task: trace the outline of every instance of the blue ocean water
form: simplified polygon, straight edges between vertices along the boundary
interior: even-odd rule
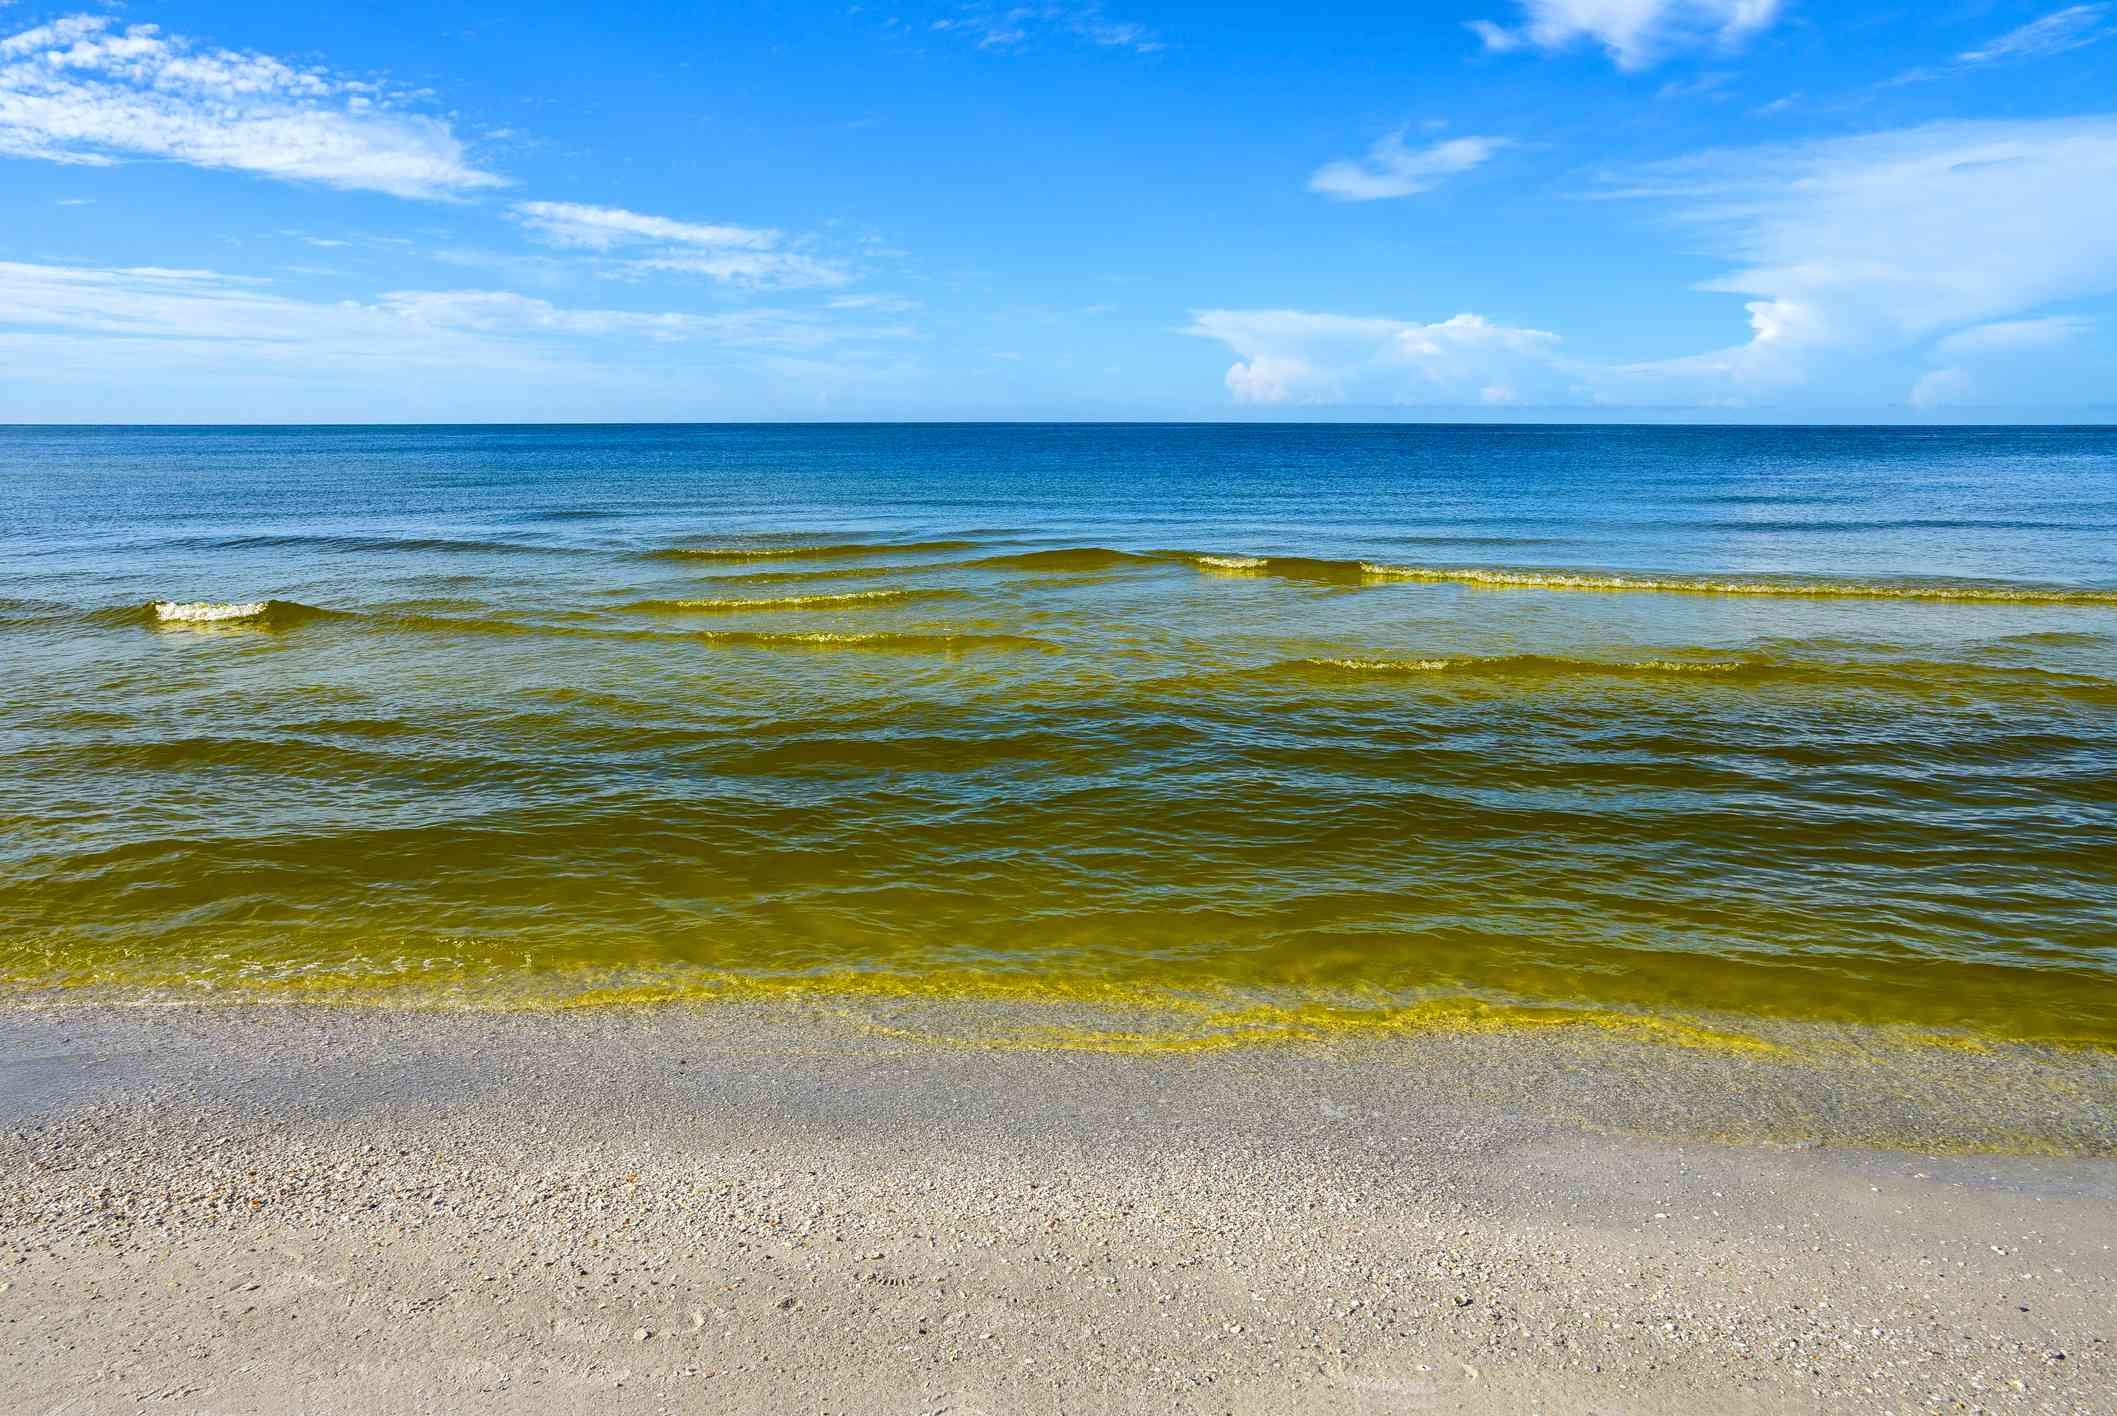
[[[21,987],[419,987],[459,997],[648,996],[750,983],[1218,1001],[1213,1017],[1391,1011],[1423,1002],[1779,1013],[2117,1041],[2117,430],[2085,429],[830,425],[822,426],[0,429],[0,971]]]

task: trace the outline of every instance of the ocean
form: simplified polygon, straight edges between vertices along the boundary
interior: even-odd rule
[[[1358,1030],[1589,1018],[1670,1027],[1788,1018],[2050,1042],[2117,1043],[2117,430],[1460,426],[721,426],[0,429],[0,976],[18,996],[314,997],[418,1006],[518,1007],[790,995],[821,1000],[966,999],[1045,1005],[1084,1041],[1148,1038],[1133,1021],[1097,1032],[1095,1008],[1163,1019],[1152,1037],[1203,1043]]]

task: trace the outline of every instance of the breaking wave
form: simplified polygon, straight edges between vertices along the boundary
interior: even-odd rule
[[[163,600],[140,606],[90,612],[88,620],[101,624],[171,628],[285,629],[319,619],[340,617],[340,613],[294,601],[269,599],[260,601],[236,602]]]

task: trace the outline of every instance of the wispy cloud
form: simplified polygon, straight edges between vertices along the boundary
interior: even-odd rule
[[[551,245],[605,251],[621,245],[649,242],[667,245],[764,250],[779,244],[780,232],[768,229],[687,222],[620,209],[575,203],[540,201],[517,203],[512,209],[517,217]]]
[[[1958,56],[1963,63],[1976,64],[2047,57],[2085,46],[2105,37],[2112,31],[2103,23],[2109,9],[2107,4],[2076,5],[2057,11],[1998,36],[1975,49]]]
[[[616,208],[574,203],[537,201],[515,204],[513,214],[539,239],[555,247],[609,253],[622,249],[646,252],[625,257],[613,274],[687,273],[745,287],[781,289],[837,286],[846,283],[851,275],[839,264],[784,248],[783,233],[773,229],[690,222]]]
[[[1951,367],[1933,370],[1921,377],[1910,390],[1906,401],[1915,409],[1930,410],[1967,401],[1973,388],[1973,383],[1968,373],[1963,369]]]
[[[1586,39],[1603,47],[1621,69],[1645,69],[1675,50],[1708,45],[1731,49],[1771,25],[1778,16],[1781,0],[1516,0],[1522,16],[1513,27],[1489,20],[1473,20],[1467,25],[1491,51],[1503,52],[1529,47],[1555,51]]]
[[[2055,348],[2091,331],[2096,323],[2084,317],[2054,316],[2040,318],[1995,322],[1962,329],[1936,342],[1931,352],[1938,366],[1920,377],[1907,394],[1906,402],[1915,409],[1928,410],[1970,402],[1997,372],[2003,377],[2008,367],[2045,349]]]
[[[1406,196],[1428,190],[1442,178],[1469,170],[1485,162],[1509,143],[1506,138],[1470,136],[1445,140],[1415,148],[1405,144],[1405,130],[1399,128],[1377,141],[1364,158],[1334,161],[1315,170],[1308,183],[1311,190],[1344,200],[1363,201]]]
[[[932,22],[932,30],[962,35],[985,49],[1014,49],[1024,47],[1040,36],[1059,35],[1101,47],[1153,53],[1166,47],[1156,32],[1143,25],[1109,18],[1098,5],[1004,5],[976,4],[964,6],[957,14]]]
[[[2096,322],[2085,317],[2069,316],[2053,316],[2035,319],[1995,322],[1961,330],[1940,340],[1936,347],[1939,353],[1950,356],[1969,356],[2043,348],[2066,342],[2092,330]]]
[[[1700,288],[1758,297],[1746,305],[1752,328],[1749,341],[1721,351],[1639,368],[1656,376],[1687,373],[1740,386],[1798,382],[1820,365],[1842,355],[1911,346],[1974,325],[2016,320],[2043,305],[2117,291],[2117,114],[2073,119],[1947,123],[1800,145],[1713,153],[1636,172],[1624,189],[1630,195],[1664,200],[1739,264]]]
[[[883,294],[855,294],[831,298],[827,303],[827,308],[837,310],[861,310],[879,313],[908,313],[924,308],[921,301],[902,296]]]
[[[76,164],[107,165],[129,158],[150,158],[414,198],[434,198],[503,185],[505,179],[476,167],[445,121],[403,110],[389,87],[258,54],[205,47],[149,24],[120,27],[107,15],[75,15],[0,38],[0,155]]]
[[[904,327],[843,320],[813,311],[761,308],[708,314],[569,307],[515,292],[486,290],[391,291],[364,301],[320,302],[279,294],[266,281],[202,270],[80,267],[0,262],[0,328],[158,340],[192,349],[312,360],[385,357],[422,364],[493,352],[499,345],[560,339],[693,341],[733,347],[799,351],[852,341],[905,338],[914,333]]]
[[[1688,80],[1672,81],[1663,85],[1657,92],[1657,97],[1666,100],[1700,97],[1717,94],[1735,80],[1735,75],[1729,71],[1715,70],[1701,73]]]

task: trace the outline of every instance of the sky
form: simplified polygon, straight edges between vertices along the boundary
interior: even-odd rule
[[[2117,4],[1969,0],[1867,5],[1800,0],[1466,0],[1442,4],[1090,3],[713,3],[318,5],[0,1],[0,422],[315,422],[972,419],[2117,422]]]

